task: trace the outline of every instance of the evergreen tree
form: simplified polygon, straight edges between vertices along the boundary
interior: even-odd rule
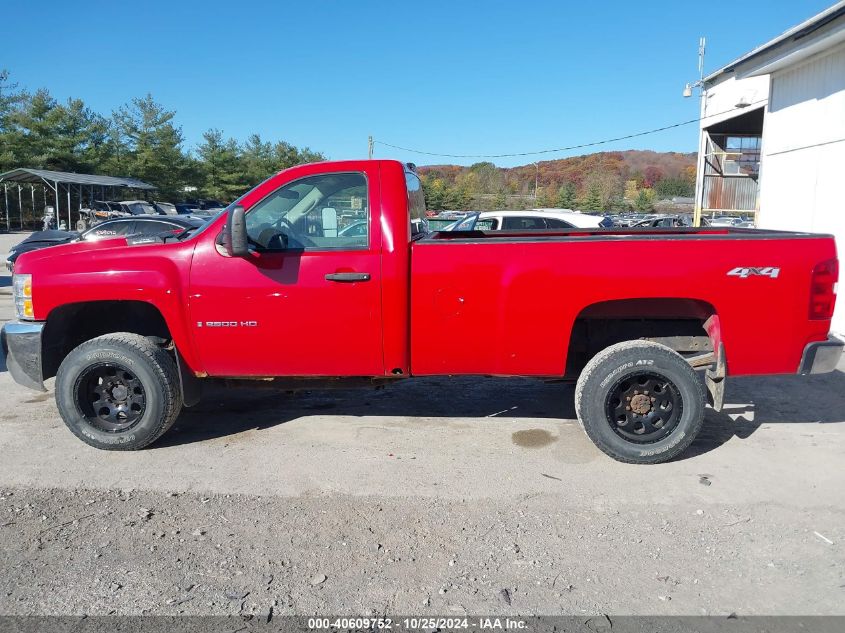
[[[591,184],[588,188],[585,195],[579,206],[582,209],[587,210],[598,211],[602,210],[601,192],[599,186],[596,184]]]
[[[167,110],[153,100],[149,93],[146,97],[133,99],[129,104],[116,111],[113,116],[118,141],[126,150],[124,154],[127,173],[121,174],[138,178],[157,186],[161,197],[171,199],[180,195],[180,191],[184,184],[186,157],[182,150],[183,137],[181,129],[172,123],[176,112]]]
[[[20,108],[22,103],[27,99],[28,95],[19,89],[16,83],[10,82],[8,70],[0,69],[0,173],[18,166],[17,158],[21,145],[14,128],[13,117],[14,113]]]
[[[241,158],[240,148],[235,140],[231,138],[224,140],[222,132],[217,129],[211,129],[203,134],[204,141],[198,148],[198,154],[201,160],[203,179],[202,191],[204,195],[227,202],[234,199],[249,189]]]
[[[694,196],[695,190],[695,185],[692,181],[681,178],[665,178],[655,183],[654,190],[659,199],[665,199],[677,196],[684,197],[690,197]]]
[[[251,134],[243,145],[241,151],[241,160],[245,181],[251,188],[277,172],[276,161],[273,143],[262,141],[259,134]]]
[[[653,210],[653,195],[651,194],[652,190],[648,189],[640,189],[634,203],[634,206],[637,211],[649,211]]]
[[[575,184],[571,182],[566,182],[559,190],[557,198],[557,204],[558,208],[567,209],[572,209],[577,205],[576,189]]]

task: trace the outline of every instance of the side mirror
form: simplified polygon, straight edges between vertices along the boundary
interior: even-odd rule
[[[322,229],[324,237],[338,237],[338,229],[337,212],[335,208],[330,207],[326,207],[321,210]]]
[[[245,257],[249,254],[247,232],[244,207],[238,205],[231,209],[228,214],[226,225],[224,232],[224,240],[225,248],[229,256],[234,257]]]

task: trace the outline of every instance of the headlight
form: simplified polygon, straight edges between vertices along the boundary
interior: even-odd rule
[[[16,314],[17,317],[23,319],[34,319],[34,314],[32,296],[32,279],[31,275],[19,275],[17,274],[13,276],[13,292]]]

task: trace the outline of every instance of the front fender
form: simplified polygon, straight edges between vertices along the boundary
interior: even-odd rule
[[[62,306],[103,301],[136,301],[146,303],[158,310],[165,322],[175,345],[192,372],[202,371],[188,324],[188,277],[194,246],[193,242],[134,246],[126,246],[124,241],[122,246],[116,244],[108,248],[57,247],[54,255],[26,261],[26,270],[20,271],[32,275],[33,303],[36,319],[48,321],[52,312]]]

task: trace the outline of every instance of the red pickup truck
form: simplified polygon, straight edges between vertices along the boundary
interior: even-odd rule
[[[693,441],[703,422],[706,403],[721,408],[725,376],[827,372],[837,365],[844,343],[828,335],[838,276],[835,242],[831,236],[728,228],[625,230],[612,228],[509,232],[426,232],[423,192],[413,167],[389,160],[312,163],[283,171],[253,189],[193,235],[69,244],[22,255],[17,261],[13,284],[18,320],[3,327],[2,340],[10,372],[18,383],[43,391],[43,380],[55,376],[56,403],[66,425],[83,441],[100,449],[135,450],[156,441],[173,423],[182,407],[197,403],[203,384],[220,379],[272,382],[286,389],[348,379],[369,384],[427,375],[531,376],[576,381],[576,414],[592,440],[613,459],[652,464],[677,456]],[[460,332],[444,341],[439,332]]]

